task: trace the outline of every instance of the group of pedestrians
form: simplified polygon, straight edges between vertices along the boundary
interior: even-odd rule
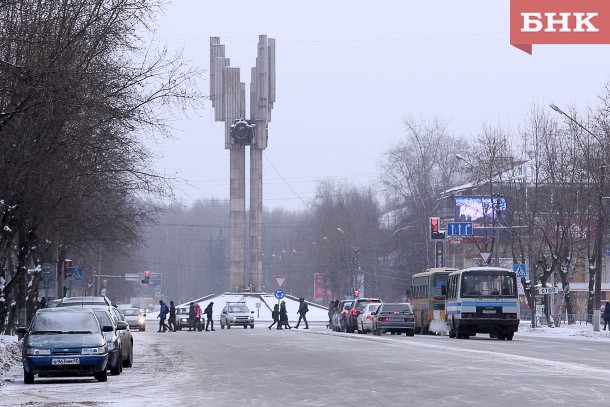
[[[189,321],[191,322],[188,331],[215,331],[212,317],[213,309],[213,302],[209,303],[202,313],[199,303],[190,302],[189,307]],[[156,332],[176,332],[176,310],[174,301],[170,301],[169,307],[163,300],[159,300],[160,310],[157,318],[159,318],[159,330]],[[273,323],[267,328],[271,330],[273,326],[277,324],[276,329],[280,330],[285,329],[292,329],[289,323],[285,300],[279,304],[275,304],[272,313]],[[299,328],[301,321],[305,324],[305,329],[309,329],[308,323],[306,315],[309,310],[308,306],[303,297],[299,301],[299,307],[297,313],[299,316],[295,329]],[[202,317],[204,313],[208,323],[204,319],[202,325]],[[202,328],[205,324],[205,329]]]
[[[174,301],[170,301],[169,308],[163,300],[159,300],[160,310],[157,318],[159,318],[159,328],[157,332],[176,332],[176,310]],[[189,307],[189,319],[190,323],[188,331],[203,331],[202,320],[202,311],[199,303],[190,302]],[[205,331],[215,331],[212,318],[213,308],[213,302],[210,302],[204,311],[207,319],[207,325],[205,325]]]
[[[288,321],[288,316],[286,308],[286,302],[282,300],[279,305],[275,303],[272,313],[273,323],[267,328],[271,330],[273,326],[277,324],[276,329],[280,330],[285,329],[292,329]],[[308,322],[306,318],[306,313],[309,311],[308,306],[304,299],[305,298],[299,298],[299,308],[297,312],[299,316],[297,324],[294,328],[298,329],[302,320],[305,325],[305,329],[309,329]]]

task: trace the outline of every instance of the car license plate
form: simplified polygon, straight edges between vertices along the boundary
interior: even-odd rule
[[[494,314],[497,312],[494,310],[483,310],[482,312],[485,314]]]
[[[52,361],[52,365],[70,365],[79,364],[80,362],[79,358],[63,358],[59,359],[53,359]]]

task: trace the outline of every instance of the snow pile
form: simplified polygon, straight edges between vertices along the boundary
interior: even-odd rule
[[[2,386],[4,381],[2,380],[4,372],[8,371],[11,367],[16,365],[21,364],[20,353],[21,355],[21,346],[16,337],[12,336],[0,335],[0,386]]]
[[[594,331],[592,324],[580,324],[562,325],[558,327],[554,327],[542,326],[532,329],[529,322],[522,322],[519,327],[518,335],[523,334],[530,336],[557,337],[566,337],[588,339],[610,339],[610,330],[605,331],[600,329],[600,331]]]

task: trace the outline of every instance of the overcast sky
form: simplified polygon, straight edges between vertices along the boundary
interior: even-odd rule
[[[484,122],[500,123],[515,129],[533,103],[545,106],[552,102],[565,110],[571,105],[582,109],[595,104],[603,86],[610,78],[610,45],[534,45],[531,56],[509,45],[509,0],[409,1],[312,0],[305,2],[275,1],[221,1],[175,0],[158,22],[157,38],[173,49],[182,48],[190,60],[207,71],[200,88],[209,92],[209,37],[219,36],[233,67],[241,67],[241,81],[249,84],[250,68],[254,66],[259,33],[276,39],[276,99],[269,128],[269,145],[263,154],[264,207],[303,210],[314,196],[317,183],[326,178],[345,180],[357,185],[376,185],[382,153],[392,147],[404,134],[403,119],[408,116],[428,118],[436,115],[449,121],[450,131],[457,135],[475,135]],[[224,128],[222,122],[214,122],[211,103],[188,119],[174,123],[174,139],[161,143],[158,169],[185,177],[193,187],[183,185],[177,195],[186,206],[198,199],[229,199],[229,151],[224,149]]]

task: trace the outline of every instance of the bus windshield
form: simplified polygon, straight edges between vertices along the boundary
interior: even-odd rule
[[[516,297],[516,281],[514,275],[504,274],[463,274],[462,279],[462,283],[461,296],[466,297],[495,296],[499,296]]]

